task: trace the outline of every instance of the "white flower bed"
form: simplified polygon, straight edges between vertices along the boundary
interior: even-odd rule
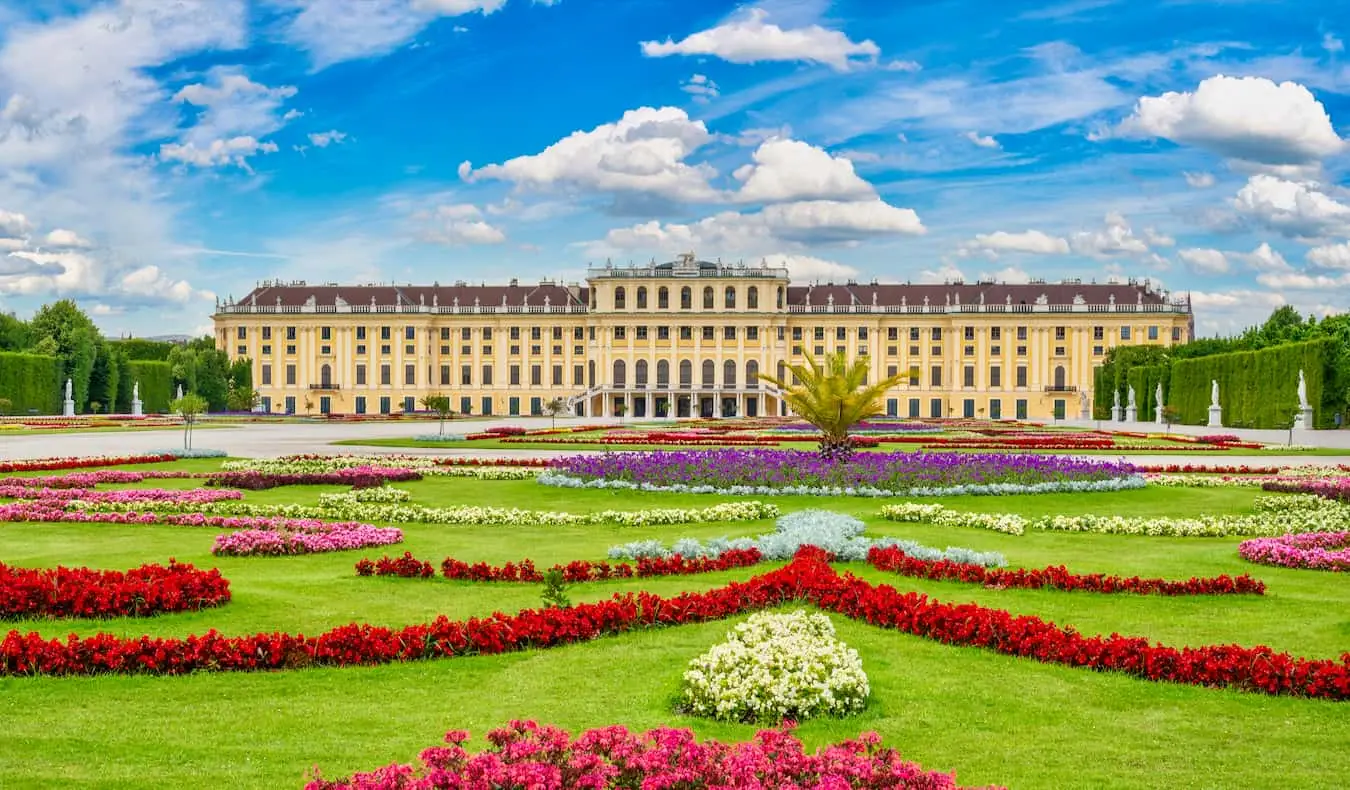
[[[766,560],[790,560],[803,545],[812,545],[829,552],[842,561],[863,561],[872,547],[897,547],[912,556],[930,561],[946,560],[989,567],[1006,565],[1006,559],[998,552],[979,552],[964,548],[950,547],[940,550],[911,541],[891,537],[871,538],[863,537],[864,523],[853,516],[826,511],[804,510],[791,513],[778,518],[774,532],[751,538],[728,539],[724,537],[703,542],[690,538],[681,539],[668,548],[662,542],[653,540],[633,542],[609,548],[608,556],[612,559],[630,561],[641,557],[667,557],[675,553],[685,557],[716,557],[728,550],[758,549]]]
[[[366,503],[390,504],[407,502],[411,500],[411,492],[387,486],[378,486],[369,488],[354,489],[348,492],[334,493],[321,493],[318,498],[320,507],[329,508],[336,508]]]
[[[414,436],[413,440],[419,442],[435,443],[444,442],[460,442],[465,440],[465,435],[451,433],[449,434],[427,434]]]
[[[725,721],[769,723],[790,719],[799,721],[822,716],[845,716],[863,710],[871,690],[858,653],[836,638],[831,620],[823,614],[798,611],[787,614],[758,613],[728,633],[727,640],[692,661],[682,680],[681,709],[686,712]]]
[[[566,488],[584,488],[704,494],[787,496],[786,495],[876,497],[937,497],[971,495],[1011,495],[1049,493],[1079,493],[1126,490],[1145,487],[1145,479],[1138,475],[1094,481],[1070,481],[1023,484],[1016,483],[919,488],[896,491],[868,486],[851,487],[775,486],[756,486],[738,485],[725,487],[679,484],[665,485],[641,484],[628,481],[599,479],[585,480],[547,469],[537,478],[540,484]]]
[[[488,480],[528,479],[538,474],[538,469],[494,465],[476,466],[436,465],[436,456],[420,456],[393,454],[377,455],[341,455],[312,458],[293,456],[271,459],[241,459],[223,462],[220,469],[227,471],[256,471],[268,474],[322,474],[345,468],[366,467],[412,469],[425,476],[466,477]]]
[[[1183,518],[1082,515],[1044,516],[1030,519],[1016,514],[992,514],[957,512],[940,505],[908,503],[883,507],[881,516],[893,520],[993,529],[1011,534],[1022,534],[1028,529],[1074,532],[1183,537],[1268,536],[1296,533],[1343,531],[1350,527],[1350,507],[1313,495],[1258,496],[1254,501],[1256,513]]]

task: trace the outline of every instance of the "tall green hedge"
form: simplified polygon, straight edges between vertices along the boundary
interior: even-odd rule
[[[1275,346],[1256,351],[1245,351],[1179,360],[1173,364],[1168,404],[1178,410],[1180,422],[1205,425],[1211,400],[1211,381],[1218,381],[1224,426],[1267,429],[1287,427],[1298,406],[1297,387],[1299,370],[1304,371],[1309,403],[1314,407],[1314,428],[1334,428],[1334,416],[1344,406],[1342,393],[1331,387],[1324,387],[1324,379],[1340,379],[1343,373],[1336,368],[1342,357],[1335,339],[1325,338],[1313,341]]]
[[[140,385],[140,395],[145,413],[166,413],[173,396],[173,382],[172,369],[169,362],[145,360],[129,360],[127,366],[129,375],[133,383],[138,381]]]
[[[1137,421],[1150,423],[1155,422],[1157,415],[1155,394],[1157,386],[1161,381],[1164,391],[1163,405],[1167,405],[1167,392],[1170,375],[1170,366],[1165,365],[1150,365],[1134,367],[1129,370],[1127,377],[1127,386],[1133,386],[1136,393]],[[1122,403],[1128,403],[1123,398]]]
[[[0,352],[0,397],[10,401],[11,405],[6,412],[12,414],[26,414],[30,409],[46,415],[60,414],[64,383],[61,377],[63,367],[61,360],[53,356],[13,352]]]

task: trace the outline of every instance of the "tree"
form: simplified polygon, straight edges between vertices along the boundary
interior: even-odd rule
[[[29,325],[11,313],[0,313],[0,351],[23,351],[30,348],[33,341]]]
[[[760,373],[759,378],[776,386],[783,394],[783,399],[796,414],[821,431],[820,450],[824,459],[847,459],[854,450],[849,431],[854,425],[866,419],[883,413],[883,394],[902,379],[898,374],[870,385],[866,384],[870,362],[865,356],[849,363],[843,354],[829,354],[820,362],[808,354],[804,364],[789,365],[788,370],[800,384],[790,385],[788,381]]]
[[[90,318],[71,300],[66,299],[41,306],[29,324],[32,337],[45,354],[49,351],[62,360],[64,378],[72,380],[73,396],[77,412],[82,411],[90,399],[90,381],[97,355],[97,347],[101,341],[99,331]]]
[[[241,389],[232,387],[227,397],[227,409],[230,411],[251,411],[259,404],[261,397],[259,392],[245,389]]]
[[[451,413],[451,402],[448,396],[440,394],[428,394],[421,399],[422,405],[428,410],[436,413],[439,419],[439,435],[444,435],[445,420]]]
[[[7,398],[0,398],[0,416],[5,416],[13,408],[13,402]]]
[[[556,428],[556,420],[559,414],[567,414],[568,408],[566,401],[561,397],[555,397],[544,404],[543,409],[543,413],[551,418],[552,423],[552,427]]]
[[[183,419],[185,431],[184,436],[184,448],[191,450],[191,432],[199,416],[207,410],[207,404],[205,399],[193,393],[186,393],[180,398],[173,400],[170,404],[170,411],[177,414]]]

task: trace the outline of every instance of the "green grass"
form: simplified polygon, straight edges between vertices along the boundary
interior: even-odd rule
[[[702,736],[744,740],[753,729],[675,716],[668,706],[686,662],[723,637],[731,621],[632,634],[553,650],[380,667],[162,678],[0,679],[0,788],[70,784],[94,787],[296,787],[313,764],[330,776],[412,758],[451,727],[478,733],[519,716],[577,729],[607,724],[691,726]],[[1350,785],[1350,767],[1335,758],[1350,740],[1350,710],[1346,705],[1153,683],[942,645],[832,616],[842,639],[859,650],[873,687],[872,703],[859,717],[805,723],[800,734],[812,746],[871,730],[929,768],[957,771],[963,784],[1002,783],[1018,788],[1275,787],[1320,788]],[[853,573],[953,602],[969,601],[1048,618],[1083,631],[1142,635],[1171,644],[1264,644],[1304,656],[1331,657],[1350,648],[1350,576],[1244,565],[1235,555],[1236,539],[1184,539],[1039,533],[1016,537],[986,531],[886,522],[874,517],[882,502],[852,498],[778,497],[784,510],[821,506],[863,516],[871,533],[1004,552],[1015,565],[1066,564],[1071,570],[1169,577],[1251,572],[1271,586],[1266,597],[1172,598],[985,589],[952,582],[920,582],[853,565]],[[351,566],[372,551],[285,558],[214,558],[208,555],[214,529],[98,525],[0,524],[0,559],[21,566],[64,564],[122,568],[170,557],[219,568],[232,582],[234,601],[219,610],[134,621],[13,623],[12,627],[57,636],[107,631],[121,635],[184,635],[214,628],[229,634],[279,630],[309,633],[354,621],[396,626],[444,615],[462,617],[539,605],[539,586],[357,578]],[[407,526],[405,549],[434,562],[448,555],[473,561],[601,559],[609,545],[639,538],[757,534],[772,527],[761,522],[648,528]],[[959,509],[1045,513],[1186,514],[1247,511],[1256,492],[1238,489],[1146,489],[1096,494],[948,498],[939,501]],[[421,504],[490,504],[575,511],[712,504],[727,497],[548,489],[528,481],[427,480],[404,484]],[[668,594],[714,587],[761,572],[763,567],[699,576],[587,584],[570,590],[573,601],[599,600],[624,589]],[[248,493],[251,502],[314,501],[325,486]],[[172,466],[201,470],[220,462],[190,460]],[[192,480],[165,480],[155,484],[190,487]]]

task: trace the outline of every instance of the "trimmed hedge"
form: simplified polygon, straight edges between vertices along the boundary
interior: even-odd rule
[[[1151,365],[1131,368],[1127,375],[1127,386],[1133,386],[1136,392],[1137,416],[1138,421],[1153,423],[1156,418],[1155,390],[1160,381],[1163,385],[1163,403],[1167,406],[1167,389],[1170,377],[1170,367],[1166,365]]]
[[[62,376],[63,365],[60,359],[53,356],[15,352],[0,352],[0,398],[8,399],[12,404],[7,411],[11,414],[24,414],[32,408],[42,414],[60,414],[64,383]]]
[[[1334,415],[1344,407],[1343,394],[1323,385],[1326,378],[1339,379],[1341,372],[1334,369],[1341,356],[1335,339],[1326,339],[1275,346],[1256,351],[1247,351],[1178,360],[1172,366],[1168,404],[1178,409],[1180,421],[1187,424],[1206,424],[1211,398],[1211,381],[1218,380],[1224,427],[1273,429],[1287,427],[1298,407],[1297,386],[1299,369],[1304,371],[1309,402],[1314,410],[1314,428],[1334,428]]]
[[[129,376],[133,383],[139,381],[140,385],[140,396],[143,403],[143,410],[145,414],[160,413],[167,413],[173,396],[173,383],[172,368],[168,362],[145,360],[129,360],[127,366]]]

